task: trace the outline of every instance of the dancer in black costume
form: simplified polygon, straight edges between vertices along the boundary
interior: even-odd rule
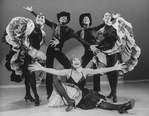
[[[66,92],[72,100],[71,103],[74,105],[70,105],[72,106],[66,108],[66,111],[69,111],[73,109],[73,107],[77,106],[78,107],[85,110],[89,109],[100,108],[107,110],[118,110],[120,114],[121,113],[124,113],[133,108],[135,103],[135,100],[133,99],[123,104],[113,104],[106,102],[106,100],[104,96],[100,94],[93,90],[89,90],[86,88],[84,88],[86,81],[86,79],[87,75],[92,74],[92,75],[97,74],[101,74],[109,72],[115,70],[122,70],[127,67],[125,66],[127,65],[116,63],[113,67],[96,69],[84,68],[81,67],[81,59],[78,57],[74,56],[71,60],[71,62],[72,68],[70,69],[56,70],[52,68],[46,68],[42,66],[38,63],[32,64],[29,66],[29,70],[34,71],[36,71],[41,70],[55,75],[66,76],[67,78],[67,83],[61,83],[64,88],[64,92]],[[59,89],[58,91],[57,89],[53,91],[48,104],[50,106],[61,106],[69,103],[61,93],[59,94]]]
[[[32,102],[34,102],[35,106],[37,106],[41,103],[39,103],[39,97],[36,88],[36,80],[35,73],[28,70],[28,65],[37,61],[44,65],[46,58],[45,54],[40,51],[39,52],[40,46],[44,43],[43,39],[45,35],[45,33],[41,28],[42,25],[38,23],[38,20],[35,25],[32,20],[27,18],[21,17],[16,17],[12,19],[6,28],[6,30],[2,41],[10,45],[11,49],[9,54],[6,57],[7,62],[6,63],[6,68],[10,71],[12,71],[11,77],[11,81],[20,82],[25,78],[25,82],[26,94],[24,98],[26,101],[29,100]],[[30,86],[31,87],[34,94],[35,100],[31,95],[30,90]]]
[[[75,38],[79,41],[85,45],[90,47],[92,51],[95,51],[97,49],[93,46],[89,46],[91,45],[89,44],[78,36],[74,31],[74,30],[67,26],[65,25],[69,23],[70,19],[70,13],[64,11],[57,14],[57,17],[59,24],[57,24],[46,19],[45,20],[45,24],[51,28],[53,32],[52,35],[52,39],[50,39],[50,42],[46,52],[47,58],[46,63],[46,67],[51,68],[53,68],[54,60],[55,58],[67,69],[71,67],[71,65],[68,58],[66,56],[62,51],[63,46],[65,42],[71,38]],[[54,83],[56,86],[59,83],[56,77],[53,82],[53,75],[47,73],[46,80],[46,87],[48,98],[50,97],[53,89],[53,87],[52,83]],[[30,7],[27,6],[23,8],[29,11],[35,16],[38,15],[33,11],[33,7],[32,6]]]
[[[126,63],[127,64],[127,68],[125,70],[121,71],[114,71],[107,73],[108,78],[111,89],[111,91],[109,95],[106,97],[114,99],[113,100],[113,102],[117,102],[118,101],[117,96],[117,87],[118,77],[123,74],[134,69],[134,68],[137,64],[138,60],[137,60],[140,55],[141,51],[139,47],[135,44],[135,42],[134,38],[131,24],[121,17],[120,14],[116,14],[116,15],[108,13],[105,13],[103,19],[104,23],[105,21],[105,26],[99,30],[100,34],[101,35],[98,37],[103,39],[99,42],[98,47],[99,48],[101,52],[105,53],[107,58],[107,61],[105,65],[108,67],[114,66],[114,65],[117,61]]]
[[[111,21],[112,17],[109,13],[105,13],[103,19],[103,20],[105,23],[104,31],[103,32],[104,40],[100,42],[99,46],[100,48],[100,50],[105,50],[112,49],[112,48],[115,44],[118,39],[117,32],[116,34],[116,29],[111,26],[113,25],[109,24]],[[113,102],[117,102],[118,101],[117,98],[116,90],[117,90],[118,73],[118,71],[113,71],[108,73],[107,74],[107,75],[111,89],[111,92],[109,96],[107,97],[109,98],[113,98]],[[115,66],[113,65],[118,61],[120,57],[119,58],[119,53],[117,53],[110,55],[106,55],[107,57],[107,67]],[[102,46],[103,48],[100,47]]]
[[[84,13],[80,15],[79,20],[80,25],[83,29],[80,30],[76,32],[78,35],[91,45],[98,45],[99,41],[99,40],[96,35],[97,31],[102,28],[105,24],[104,23],[99,25],[95,27],[91,27],[92,23],[92,18],[90,13]],[[82,57],[82,62],[83,60],[82,66],[83,68],[87,66],[87,65],[93,58],[99,50],[98,49],[93,53],[88,46],[87,46],[83,44],[85,51],[84,50],[84,55]],[[100,91],[100,74],[98,75],[94,75],[93,78],[93,89],[98,92]],[[93,64],[93,68],[95,69],[97,68],[94,62]]]

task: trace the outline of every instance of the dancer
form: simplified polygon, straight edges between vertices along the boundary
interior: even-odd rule
[[[105,25],[104,23],[95,27],[91,27],[92,23],[92,18],[90,13],[84,13],[80,15],[79,20],[80,25],[83,29],[80,30],[76,32],[77,34],[91,45],[98,45],[99,41],[99,40],[96,36],[96,32],[100,29]],[[84,55],[82,57],[82,62],[83,60],[82,66],[83,68],[86,67],[86,66],[93,58],[97,53],[99,50],[93,53],[89,48],[89,47],[83,44],[85,51],[84,50]],[[100,91],[100,74],[98,75],[94,75],[93,78],[93,89],[98,92]],[[97,68],[94,62],[93,64],[93,68],[95,69]]]
[[[117,96],[117,87],[118,77],[120,74],[121,72],[121,75],[128,72],[129,71],[133,70],[133,69],[136,65],[138,60],[136,59],[139,57],[140,53],[140,49],[135,43],[135,41],[133,35],[132,27],[130,23],[123,19],[120,15],[120,14],[110,16],[112,15],[109,13],[105,13],[103,19],[104,23],[105,21],[105,26],[99,30],[100,34],[99,38],[104,38],[99,42],[98,47],[100,50],[101,51],[106,54],[107,58],[107,67],[109,67],[114,66],[114,65],[117,61],[124,62],[126,63],[128,67],[125,70],[121,71],[114,71],[107,73],[108,78],[111,89],[111,91],[109,95],[106,97],[110,98],[113,98],[113,102],[117,102],[118,101]],[[114,19],[112,22],[111,19],[114,18]]]
[[[105,25],[104,29],[100,29],[103,30],[103,34],[105,38],[104,38],[102,42],[101,40],[99,47],[100,45],[100,50],[104,50],[102,49],[101,48],[102,45],[106,50],[111,49],[112,49],[112,48],[118,39],[115,28],[113,28],[111,22],[112,24],[111,20],[112,18],[111,14],[107,13],[105,13],[103,19],[103,20],[105,24]],[[113,98],[113,102],[117,102],[118,101],[117,98],[116,90],[117,90],[118,73],[118,71],[113,71],[108,73],[107,74],[107,75],[111,89],[111,92],[109,96],[108,94],[108,98]],[[120,57],[119,58],[119,53],[117,53],[110,55],[106,55],[107,59],[107,67],[115,66],[113,65],[118,61]],[[103,43],[103,41],[108,41],[108,44]],[[109,30],[109,34],[108,32]]]
[[[50,42],[46,52],[47,58],[46,63],[46,67],[51,68],[53,68],[54,59],[56,58],[64,67],[65,68],[67,69],[71,67],[71,65],[68,58],[66,56],[62,51],[63,46],[65,42],[71,38],[75,38],[82,43],[90,47],[93,52],[94,50],[95,52],[96,48],[95,46],[92,46],[78,36],[70,27],[66,26],[66,24],[68,24],[70,20],[70,13],[68,12],[63,11],[59,13],[58,12],[57,17],[59,24],[57,24],[46,19],[45,20],[45,24],[51,28],[53,32],[52,37],[52,39],[50,39]],[[46,88],[48,97],[47,98],[48,100],[51,95],[53,88],[52,82],[53,83],[54,81],[54,85],[56,83],[59,83],[56,77],[53,82],[53,75],[48,73],[46,77]],[[27,6],[23,8],[29,11],[35,16],[38,15],[33,11],[33,7],[32,6],[30,7]]]
[[[35,73],[28,70],[28,65],[35,62],[36,61],[40,62],[41,64],[45,64],[46,57],[44,53],[40,51],[39,52],[40,47],[43,43],[43,39],[45,35],[45,33],[41,28],[42,24],[41,26],[40,20],[36,21],[36,24],[34,24],[32,20],[24,17],[16,17],[12,19],[6,28],[3,39],[3,43],[4,42],[11,46],[9,47],[11,48],[9,53],[6,57],[6,61],[7,61],[5,65],[8,70],[11,71],[12,71],[11,77],[11,81],[17,82],[21,82],[25,77],[25,81],[26,94],[24,98],[26,101],[29,100],[34,103],[35,106],[39,106],[39,96],[36,89],[36,82]],[[30,86],[31,87],[34,94],[35,100],[31,95],[30,90]],[[38,19],[40,17],[36,18]]]
[[[134,107],[135,101],[134,99],[130,100],[130,101],[123,104],[113,104],[106,102],[106,100],[104,96],[100,94],[93,90],[89,90],[85,88],[84,87],[86,83],[86,79],[87,75],[91,75],[100,74],[106,73],[115,70],[122,70],[127,67],[126,66],[125,64],[118,64],[118,62],[112,67],[106,68],[94,69],[86,68],[82,68],[81,66],[81,62],[82,62],[81,58],[74,56],[71,60],[71,62],[72,68],[70,69],[57,70],[52,68],[46,68],[42,66],[38,63],[32,64],[29,66],[29,70],[34,71],[36,71],[41,70],[55,75],[66,76],[67,78],[67,83],[61,83],[64,88],[65,88],[64,91],[60,91],[56,89],[56,90],[53,91],[48,104],[50,106],[60,106],[71,103],[72,105],[66,108],[66,111],[70,111],[71,110],[76,106],[82,109],[86,109],[85,110],[89,109],[100,108],[108,110],[117,110],[120,112],[118,113],[123,113],[127,112],[127,110],[131,109]],[[68,94],[71,100],[72,101],[69,101],[64,97],[62,93]]]

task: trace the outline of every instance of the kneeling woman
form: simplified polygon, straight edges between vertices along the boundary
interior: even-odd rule
[[[70,69],[57,70],[52,68],[46,68],[42,66],[38,63],[37,62],[34,64],[29,65],[29,70],[33,71],[37,71],[39,70],[56,75],[65,76],[67,77],[67,83],[62,83],[57,79],[54,80],[55,89],[50,97],[48,105],[51,106],[57,106],[68,105],[68,106],[65,111],[69,111],[76,107],[76,106],[82,109],[86,109],[85,110],[89,109],[100,108],[108,110],[118,110],[120,114],[121,113],[124,113],[128,111],[126,110],[132,109],[135,103],[135,100],[133,99],[126,103],[122,104],[113,104],[106,102],[106,100],[104,96],[92,90],[89,90],[85,88],[84,87],[86,83],[86,79],[87,75],[90,75],[101,74],[116,70],[122,70],[127,67],[126,66],[125,64],[120,64],[116,63],[113,67],[96,69],[82,68],[81,65],[82,61],[81,58],[77,57],[73,57],[71,60],[72,68]]]

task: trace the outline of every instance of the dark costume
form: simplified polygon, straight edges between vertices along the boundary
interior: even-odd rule
[[[103,34],[104,38],[99,44],[99,46],[98,46],[101,51],[105,51],[113,48],[113,47],[118,39],[117,32],[116,34],[116,29],[114,27],[106,25],[104,29],[104,30]],[[111,71],[113,72],[108,72],[107,75],[111,89],[111,93],[110,93],[114,98],[115,96],[115,99],[112,100],[115,102],[117,101],[116,99],[117,98],[116,95],[116,91],[118,78],[119,74],[118,76],[118,71]],[[116,54],[108,55],[108,54],[106,55],[107,59],[107,63],[106,65],[107,67],[111,67],[115,65],[116,63],[120,58],[120,57],[119,53],[114,53]]]
[[[135,100],[133,99],[128,102],[127,102],[123,104],[113,104],[106,102],[106,97],[93,90],[91,90],[84,88],[84,87],[86,83],[86,78],[83,73],[84,72],[79,72],[83,75],[82,76],[78,82],[75,82],[75,81],[72,76],[73,70],[72,68],[70,75],[71,76],[67,75],[67,81],[66,83],[62,83],[60,82],[68,95],[69,95],[69,97],[75,101],[74,104],[75,105],[80,108],[86,110],[98,108],[101,108],[107,110],[118,110],[120,114],[121,113],[125,113],[128,111],[126,110],[132,109],[135,103]],[[50,98],[49,99],[48,105],[49,107],[53,106],[57,107],[58,106],[68,105],[69,107],[69,103],[61,93],[60,91],[55,88],[54,89]]]
[[[84,28],[84,24],[82,22],[84,17],[87,17],[85,16],[89,17],[90,21],[90,25],[89,23],[90,27],[92,23],[91,14],[89,13],[83,13],[85,14],[81,14],[79,20],[80,24],[83,29],[76,32],[78,35],[91,45],[98,45],[99,41],[99,40],[96,36],[96,32],[105,25],[104,24],[98,25],[100,26],[92,27]],[[83,44],[85,51],[83,56],[82,57],[82,67],[86,67],[88,63],[92,60],[95,55],[90,49],[89,47]],[[95,87],[93,87],[95,91],[98,91],[96,92],[100,91],[100,75],[94,75],[93,78],[93,86]],[[97,68],[95,64],[93,62],[93,68],[95,69]]]
[[[82,109],[88,110],[86,109],[92,109],[96,108],[99,103],[104,100],[105,102],[105,96],[102,95],[93,90],[89,90],[86,88],[84,88],[84,87],[86,83],[86,78],[84,77],[82,72],[81,71],[82,75],[82,76],[78,82],[75,82],[73,78],[71,77],[72,75],[72,71],[71,74],[69,78],[67,79],[66,83],[62,83],[62,84],[70,98],[75,100],[75,102],[77,106],[78,107]],[[68,103],[67,102],[65,99],[66,98],[61,97],[59,93],[58,93],[56,89],[54,90],[49,100],[48,106],[61,106]]]
[[[52,46],[52,45],[50,42],[46,53],[47,57],[46,64],[46,67],[51,68],[53,68],[54,59],[56,58],[64,67],[65,68],[67,69],[71,67],[70,61],[69,60],[62,51],[63,46],[65,42],[71,38],[75,38],[82,43],[88,46],[89,46],[89,44],[83,40],[79,38],[80,37],[76,34],[75,33],[71,28],[65,25],[66,24],[70,21],[70,13],[66,12],[63,11],[63,12],[57,14],[58,21],[61,16],[67,16],[68,20],[64,25],[57,25],[57,24],[46,19],[45,20],[45,24],[50,27],[51,27],[52,31],[53,31],[52,35],[52,39],[51,40],[57,39],[59,42],[60,43],[55,46]],[[53,89],[52,82],[53,84],[53,75],[49,74],[47,74],[46,79],[46,83],[47,95],[50,97],[51,94]],[[30,12],[35,16],[37,15],[34,11]]]
[[[34,101],[34,100],[31,96],[30,91],[30,87],[32,88],[35,98],[35,105],[39,105],[39,97],[36,88],[36,82],[35,73],[28,70],[28,65],[33,63],[36,61],[41,62],[39,63],[44,64],[46,59],[46,56],[41,51],[37,51],[40,49],[40,43],[42,40],[42,33],[40,29],[40,26],[36,24],[34,24],[32,20],[27,18],[21,17],[16,17],[14,18],[13,18],[7,27],[3,38],[3,42],[9,44],[11,49],[9,53],[6,57],[6,65],[5,63],[6,68],[10,71],[12,71],[11,77],[11,81],[17,82],[21,82],[25,77],[25,81],[26,93],[25,100],[29,99],[30,101]]]
[[[135,40],[134,40],[132,28],[131,24],[126,21],[121,17],[118,17],[115,22],[115,23],[109,26],[110,25],[105,25],[105,27],[99,31],[102,34],[99,34],[99,38],[101,38],[103,39],[99,42],[98,47],[101,51],[102,52],[106,54],[107,60],[106,64],[104,64],[108,67],[114,66],[114,64],[118,61],[126,63],[127,67],[125,70],[121,71],[114,71],[107,73],[108,78],[111,89],[111,92],[109,96],[107,97],[112,98],[113,96],[113,102],[117,102],[116,92],[118,77],[128,72],[129,71],[133,70],[133,69],[136,65],[138,61],[139,60],[137,60],[141,52],[139,47],[135,44]],[[129,32],[126,34],[127,30]]]

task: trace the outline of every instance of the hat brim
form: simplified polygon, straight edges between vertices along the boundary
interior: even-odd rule
[[[89,16],[90,21],[90,25],[89,23],[90,27],[92,25],[92,21],[91,14],[89,13],[84,13],[82,14],[81,14],[79,18],[79,22],[81,27],[84,27],[83,20],[83,18],[87,16],[88,18]]]
[[[67,20],[69,20],[64,24],[68,24],[70,21],[70,13],[68,12],[63,11],[57,14],[57,19],[59,23],[59,21],[60,17],[65,16],[67,16]]]

